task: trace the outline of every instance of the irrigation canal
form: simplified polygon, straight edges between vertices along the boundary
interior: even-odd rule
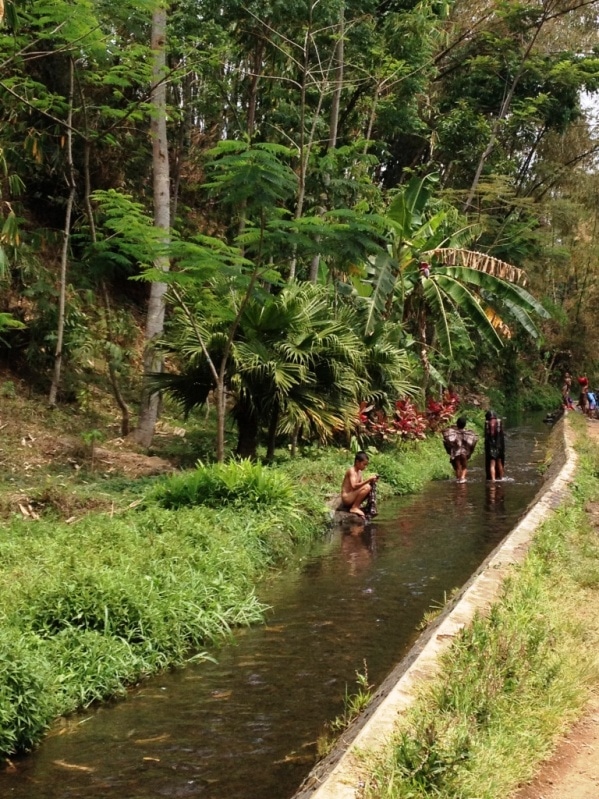
[[[517,522],[541,485],[539,463],[543,461],[548,431],[540,418],[522,420],[506,432],[506,482],[486,484],[481,454],[473,458],[467,484],[444,481],[429,484],[421,494],[380,504],[380,514],[364,533],[352,527],[334,528],[324,541],[303,558],[297,569],[275,578],[262,588],[261,597],[271,608],[265,625],[236,632],[234,640],[213,653],[217,663],[199,663],[150,680],[131,692],[127,699],[58,722],[39,750],[0,773],[0,796],[7,799],[162,799],[290,799],[317,759],[317,742],[328,722],[343,712],[345,693],[357,690],[356,674],[367,672],[369,684],[377,686],[414,643],[422,616],[456,587],[460,587]]]

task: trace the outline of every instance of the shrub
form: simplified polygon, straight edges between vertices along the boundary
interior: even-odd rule
[[[126,694],[125,686],[134,682],[150,670],[149,665],[145,663],[126,641],[118,640],[95,631],[75,628],[65,628],[47,643],[47,654],[56,674],[60,675],[57,696],[62,714],[89,706],[92,702]],[[164,658],[161,665],[167,665]]]
[[[242,503],[253,508],[281,505],[290,505],[293,500],[293,485],[283,474],[267,467],[245,459],[224,464],[205,465],[201,464],[192,473],[170,477],[160,484],[149,494],[149,498],[167,509],[175,509],[186,506],[205,505],[215,507],[235,503]]]
[[[50,669],[47,661],[39,651],[34,637],[22,633],[11,627],[6,627],[0,630],[0,753],[11,753],[27,751],[37,742],[52,720],[57,710],[50,687]]]
[[[406,443],[399,453],[382,453],[376,456],[376,470],[385,482],[392,486],[395,493],[402,495],[412,493],[421,489],[425,483],[432,479],[442,479],[451,474],[451,469],[440,438],[438,435],[417,444],[417,457],[414,457],[416,444]]]
[[[49,638],[68,628],[97,632],[106,635],[113,635],[134,644],[150,639],[157,640],[168,640],[169,634],[158,610],[153,612],[154,605],[151,600],[151,582],[147,580],[145,586],[139,586],[139,581],[132,574],[125,584],[118,574],[98,573],[94,571],[82,571],[70,579],[64,580],[49,579],[48,584],[38,583],[34,592],[30,595],[23,612],[33,631],[43,638]]]
[[[559,389],[550,385],[535,385],[534,387],[524,392],[521,399],[522,409],[530,411],[550,411],[555,409],[561,407],[562,401],[561,393]]]
[[[384,411],[364,402],[360,405],[356,432],[359,439],[363,442],[383,443],[393,440],[407,441],[422,440],[426,438],[427,433],[434,432],[450,423],[458,408],[459,396],[447,390],[440,400],[428,399],[425,412],[421,411],[410,398],[404,398],[396,401],[393,415],[389,418]]]

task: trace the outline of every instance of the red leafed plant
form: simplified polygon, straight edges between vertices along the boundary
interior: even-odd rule
[[[456,412],[459,404],[459,399],[458,395],[450,391],[446,391],[441,400],[436,400],[431,397],[427,402],[426,413],[429,430],[434,432],[449,424]]]
[[[428,425],[426,415],[417,409],[417,407],[409,398],[396,401],[393,425],[399,437],[405,440],[425,439]]]
[[[434,432],[449,423],[457,410],[459,399],[456,395],[450,392],[446,392],[440,401],[429,399],[427,403],[426,411],[422,412],[410,398],[402,398],[396,402],[393,415],[390,419],[385,412],[366,402],[360,403],[357,425],[357,432],[360,437],[370,439],[377,442],[385,442],[393,439],[410,440],[425,439],[427,432]]]

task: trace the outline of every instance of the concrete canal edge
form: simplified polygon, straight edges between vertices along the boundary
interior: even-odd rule
[[[552,436],[553,457],[545,481],[520,522],[483,563],[437,620],[422,635],[408,654],[385,679],[366,710],[344,733],[328,756],[318,763],[305,780],[293,799],[360,799],[365,778],[364,753],[375,754],[385,748],[392,734],[398,717],[412,705],[420,688],[438,674],[440,656],[448,649],[456,635],[471,622],[476,613],[484,613],[499,596],[503,583],[513,566],[524,559],[538,527],[564,502],[575,474],[578,459],[573,447],[573,432],[564,417],[555,427]]]

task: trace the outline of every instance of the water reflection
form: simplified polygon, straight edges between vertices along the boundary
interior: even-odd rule
[[[486,502],[485,506],[488,512],[504,512],[505,508],[505,487],[503,483],[497,482],[488,482],[486,488]]]
[[[353,521],[343,524],[341,530],[341,539],[340,550],[349,568],[349,574],[354,576],[370,567],[376,552],[376,524],[357,522]]]
[[[467,512],[468,504],[468,490],[469,486],[467,482],[461,483],[455,483],[455,493],[454,502],[458,517]]]

